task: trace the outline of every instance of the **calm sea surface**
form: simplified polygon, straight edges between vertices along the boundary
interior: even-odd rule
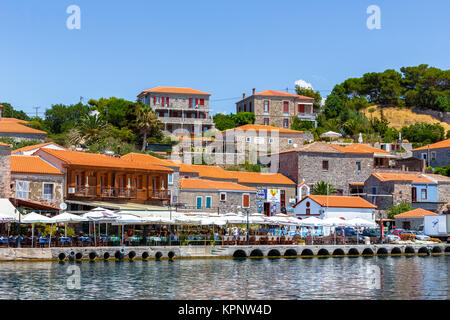
[[[365,257],[270,259],[255,259],[235,260],[231,259],[209,260],[140,261],[55,262],[14,262],[0,263],[0,298],[5,299],[210,299],[450,299],[449,255],[435,256]],[[76,279],[79,272],[79,283]]]

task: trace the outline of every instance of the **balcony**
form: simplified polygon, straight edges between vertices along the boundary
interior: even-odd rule
[[[172,117],[158,117],[158,119],[162,122],[160,123],[187,124],[191,124],[200,123],[203,125],[213,125],[213,120],[211,117],[203,118],[192,118]]]
[[[187,111],[197,111],[195,110],[202,111],[209,111],[209,106],[207,105],[197,105],[193,107],[189,107],[188,105],[182,105],[170,103],[169,104],[161,105],[163,104],[149,105],[155,110],[168,110]]]
[[[317,116],[317,113],[298,113],[297,115],[299,119],[304,120],[306,120],[315,121]]]
[[[97,189],[96,185],[91,187],[79,187],[75,188],[75,193],[69,193],[69,197],[93,198],[124,199],[137,199],[137,189],[119,188],[100,188],[100,194],[97,194]]]
[[[166,200],[170,198],[169,195],[168,190],[152,190],[151,193],[151,198],[157,200]]]

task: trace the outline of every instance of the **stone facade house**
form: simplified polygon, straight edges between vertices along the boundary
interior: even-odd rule
[[[10,185],[11,177],[11,146],[7,144],[0,142],[0,198],[9,198],[11,195]]]
[[[390,206],[399,204],[403,202],[411,203],[414,208],[420,208],[433,211],[437,211],[446,203],[450,200],[450,178],[442,176],[436,175],[417,173],[403,173],[381,172],[374,172],[364,183],[364,192],[368,201],[378,206],[378,210],[387,210]]]
[[[156,113],[159,119],[163,124],[164,128],[164,132],[167,136],[171,134],[184,136],[199,135],[208,130],[214,129],[214,123],[210,114],[209,101],[210,93],[204,92],[189,88],[163,87],[154,87],[154,88],[143,91],[137,97],[145,104],[151,107]]]
[[[26,201],[34,202],[57,208],[64,200],[64,174],[58,169],[39,157],[35,156],[11,155],[11,179],[12,191],[15,199],[20,199]]]
[[[233,182],[212,180],[193,178],[180,178],[180,185],[179,203],[185,205],[185,209],[207,212],[217,212],[222,214],[230,212],[243,212],[248,209],[250,214],[256,211],[256,196],[257,190],[253,188],[247,187]]]
[[[418,148],[412,150],[413,157],[426,160],[428,166],[437,167],[441,167],[450,164],[450,139],[442,141],[432,144]]]
[[[231,165],[242,164],[248,161],[253,164],[257,163],[259,157],[269,154],[281,152],[302,146],[306,142],[310,142],[314,140],[313,135],[309,132],[298,131],[265,125],[248,124],[239,127],[215,133],[215,141],[210,144],[208,149],[211,153],[211,158],[214,163],[223,167]]]
[[[255,115],[255,124],[271,125],[287,129],[291,128],[292,120],[293,117],[297,117],[301,120],[314,122],[315,127],[316,125],[316,114],[313,109],[313,105],[314,99],[312,98],[286,92],[271,90],[266,90],[258,93],[257,94],[253,88],[252,96],[246,97],[244,92],[242,100],[241,100],[236,103],[236,112],[253,112]]]
[[[298,148],[277,154],[273,155],[267,159],[261,159],[261,162],[268,162],[271,168],[271,172],[279,172],[297,183],[306,182],[310,187],[321,181],[328,182],[338,190],[338,194],[345,195],[349,195],[355,193],[359,193],[359,189],[355,187],[362,184],[370,175],[374,169],[374,152],[363,149],[350,149],[322,142],[315,142],[315,143],[304,145]]]
[[[46,136],[46,132],[39,130],[27,126],[25,125],[29,123],[27,121],[13,118],[2,118],[3,105],[0,105],[0,137],[5,138],[9,138],[13,139],[17,143],[22,141],[33,140],[45,141]]]

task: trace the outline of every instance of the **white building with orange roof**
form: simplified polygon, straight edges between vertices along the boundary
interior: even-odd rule
[[[30,140],[36,140],[45,141],[46,136],[46,132],[29,127],[27,121],[13,118],[6,118],[2,117],[3,106],[0,104],[0,137],[5,138],[10,138],[17,142],[25,141]]]
[[[302,219],[310,217],[316,217],[321,219],[330,218],[338,218],[348,220],[359,218],[374,222],[375,220],[375,209],[378,207],[360,197],[354,196],[337,196],[315,195],[310,195],[297,202],[294,208],[294,216]]]
[[[163,123],[165,134],[173,134],[183,136],[199,135],[206,131],[214,128],[214,123],[210,113],[210,105],[209,101],[210,93],[205,92],[190,88],[176,87],[163,87],[159,86],[141,92],[137,97],[145,104],[150,106],[157,113],[159,120]]]
[[[252,90],[252,94],[247,97],[243,92],[243,97],[241,101],[236,102],[236,112],[251,112],[255,114],[255,124],[269,125],[273,125],[278,127],[287,129],[291,128],[291,121],[292,117],[297,117],[301,120],[314,122],[314,126],[316,126],[316,114],[313,107],[314,99],[312,98],[282,91],[266,90],[256,93],[254,88]]]

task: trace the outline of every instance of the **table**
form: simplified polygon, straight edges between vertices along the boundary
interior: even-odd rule
[[[64,243],[71,244],[72,240],[70,237],[60,237],[59,240],[62,245],[64,245]]]

